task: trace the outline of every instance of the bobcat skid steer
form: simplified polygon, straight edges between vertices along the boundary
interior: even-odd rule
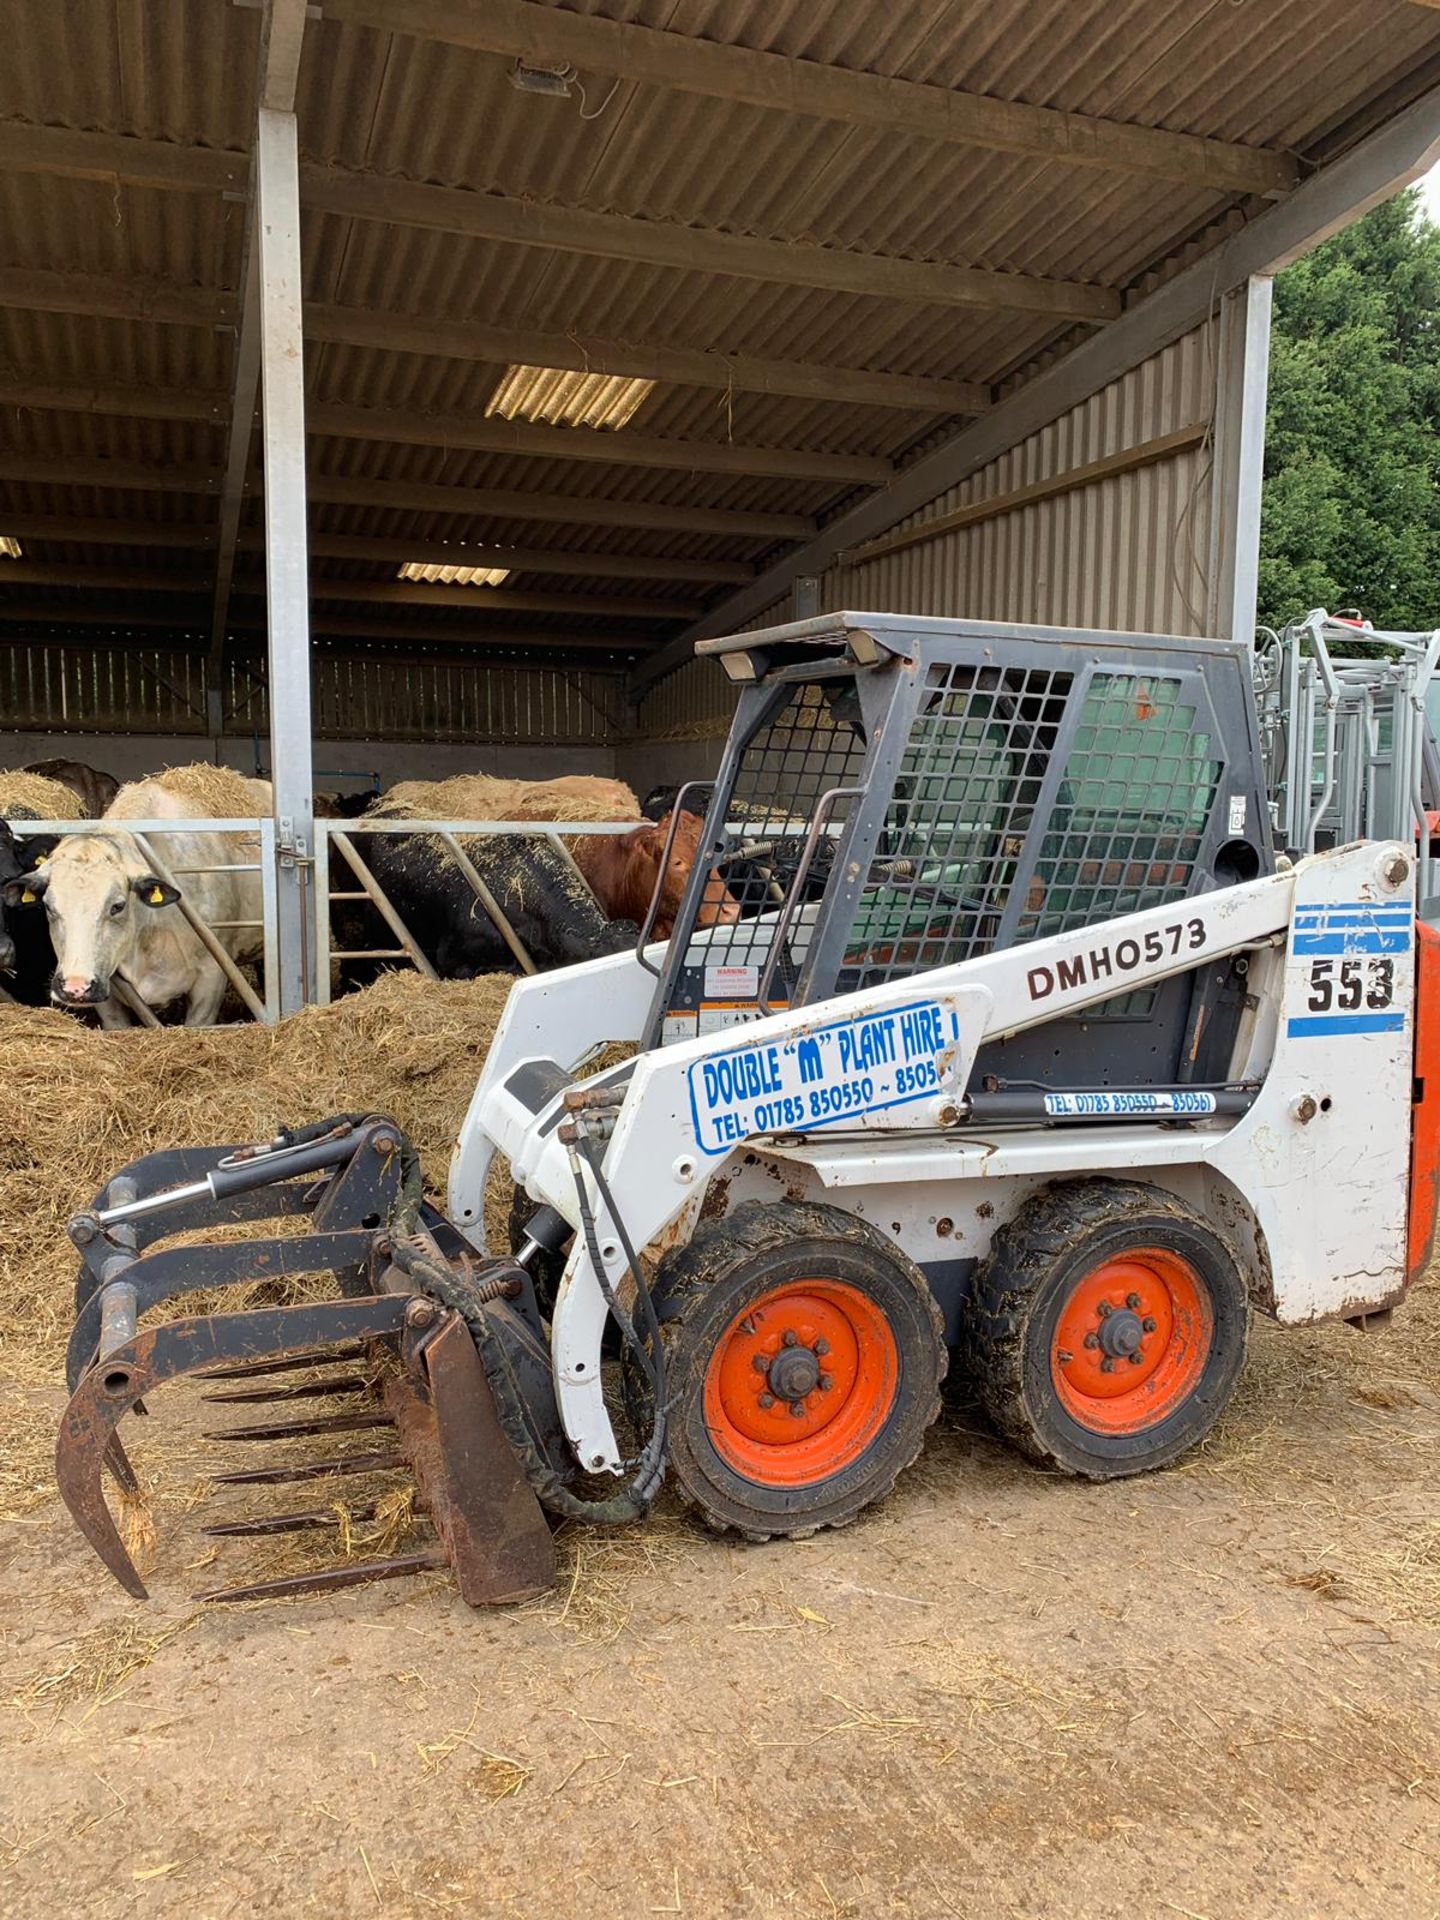
[[[758,1539],[844,1523],[886,1492],[920,1449],[953,1355],[1000,1431],[1052,1468],[1100,1479],[1164,1466],[1209,1431],[1236,1383],[1252,1306],[1289,1325],[1387,1311],[1428,1257],[1436,1210],[1440,945],[1414,918],[1414,847],[1356,843],[1291,864],[1273,855],[1246,650],[1229,643],[844,613],[704,645],[739,687],[738,706],[673,939],[515,984],[452,1159],[446,1215],[427,1205],[409,1145],[385,1116],[350,1114],[258,1146],[155,1154],[121,1172],[71,1226],[83,1263],[57,1472],[82,1532],[132,1593],[145,1593],[102,1494],[102,1463],[133,1487],[117,1423],[176,1375],[259,1376],[222,1399],[299,1401],[302,1417],[237,1430],[236,1439],[361,1434],[355,1450],[235,1473],[230,1483],[324,1482],[313,1508],[243,1517],[208,1529],[222,1536],[334,1526],[337,1476],[409,1469],[435,1544],[207,1597],[298,1591],[451,1563],[471,1603],[522,1598],[553,1578],[548,1513],[610,1524],[643,1515],[665,1479],[712,1525]],[[336,1275],[339,1297],[175,1320],[144,1315],[179,1294],[278,1274]],[[306,1213],[300,1235],[167,1247],[182,1228]],[[483,1195],[502,1159],[518,1188],[514,1248],[486,1248]],[[697,929],[698,904],[718,876],[741,904],[734,923]],[[608,1042],[634,1055],[577,1079]]]

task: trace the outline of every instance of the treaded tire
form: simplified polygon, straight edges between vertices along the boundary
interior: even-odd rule
[[[1210,1432],[1234,1389],[1245,1358],[1249,1308],[1245,1272],[1231,1245],[1177,1195],[1137,1182],[1090,1178],[1053,1185],[1036,1196],[995,1236],[989,1257],[977,1273],[962,1332],[961,1351],[983,1409],[999,1432],[1031,1456],[1071,1474],[1102,1481],[1155,1469],[1171,1463]],[[1065,1387],[1058,1385],[1063,1324],[1073,1328],[1081,1292],[1106,1266],[1144,1248],[1173,1257],[1200,1309],[1193,1322],[1210,1321],[1204,1338],[1176,1342],[1185,1347],[1168,1398],[1156,1403],[1159,1417],[1130,1431],[1117,1430],[1119,1402],[1086,1400],[1069,1385],[1074,1355],[1065,1366]],[[1086,1333],[1080,1371],[1096,1365],[1097,1340]],[[1102,1287],[1104,1293],[1123,1305],[1123,1282]],[[1145,1356],[1130,1400],[1146,1391]],[[1123,1358],[1106,1371],[1125,1377]],[[1078,1403],[1095,1424],[1071,1411]]]
[[[653,1293],[666,1350],[670,1407],[670,1466],[680,1497],[716,1531],[733,1530],[754,1541],[841,1526],[891,1490],[899,1473],[916,1458],[940,1404],[939,1388],[948,1362],[941,1315],[921,1271],[873,1226],[835,1208],[810,1202],[751,1202],[697,1233],[688,1246],[664,1258]],[[830,1420],[830,1457],[841,1463],[797,1484],[787,1433],[753,1447],[761,1476],[772,1462],[793,1478],[781,1485],[740,1470],[723,1448],[752,1444],[725,1419],[715,1420],[718,1372],[742,1333],[756,1342],[736,1363],[754,1365],[759,1342],[778,1354],[782,1323],[798,1315],[756,1302],[804,1297],[827,1286],[879,1335],[874,1342],[856,1341],[855,1355],[885,1352],[881,1388],[858,1359],[853,1381],[844,1371],[850,1321],[839,1321],[833,1360],[836,1403],[813,1391],[808,1400],[818,1427]],[[756,1372],[753,1381],[757,1395],[770,1384]],[[810,1429],[802,1427],[796,1439],[810,1447]],[[815,1310],[821,1322],[829,1307],[823,1299]],[[751,1380],[732,1365],[731,1379]]]

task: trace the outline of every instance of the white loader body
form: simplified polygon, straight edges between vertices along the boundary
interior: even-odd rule
[[[1362,843],[1305,859],[1278,873],[650,1051],[597,1077],[626,1085],[603,1161],[616,1207],[641,1258],[653,1261],[747,1198],[823,1198],[871,1222],[920,1265],[985,1257],[996,1230],[1045,1182],[1090,1173],[1131,1176],[1177,1192],[1203,1213],[1248,1267],[1253,1301],[1285,1324],[1382,1309],[1405,1287],[1414,1032],[1414,852],[1396,843]],[[604,1042],[639,1040],[654,1000],[655,975],[625,953],[517,983],[497,1032],[451,1162],[449,1215],[482,1251],[484,1187],[496,1152],[507,1156],[516,1181],[577,1228],[554,1312],[552,1350],[558,1406],[569,1439],[586,1467],[621,1471],[620,1455],[601,1392],[601,1341],[608,1310],[581,1231],[573,1160],[558,1136],[567,1077]],[[1256,1087],[1247,1111],[1225,1115],[1210,1092],[1048,1094],[1048,1124],[982,1125],[967,1112],[971,1071],[981,1045],[1237,953],[1248,957],[1246,1007],[1226,1080]],[[619,1287],[627,1269],[619,1234],[585,1173],[608,1279]]]

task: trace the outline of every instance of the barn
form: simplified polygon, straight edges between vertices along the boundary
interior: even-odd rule
[[[274,775],[280,995],[287,1008],[315,995],[312,794],[462,770],[614,773],[643,787],[712,771],[732,702],[722,674],[692,657],[695,639],[847,605],[1199,634],[1247,632],[1253,613],[1270,289],[1274,271],[1427,167],[1436,154],[1440,16],[1413,0],[1276,0],[1245,6],[1066,5],[550,5],[537,0],[73,1],[19,0],[0,83],[0,761],[66,752],[128,777],[177,760],[209,759]]]
[[[1440,160],[1440,0],[7,0],[0,46],[0,768],[60,757],[130,780],[170,767],[179,813],[126,820],[150,868],[86,897],[93,929],[190,912],[202,877],[238,888],[201,926],[229,965],[193,1031],[149,1012],[140,976],[51,953],[25,1006],[0,916],[0,1914],[192,1920],[235,1913],[836,1919],[1384,1918],[1435,1911],[1440,1619],[1440,1290],[1434,1265],[1438,947],[1410,910],[1408,848],[1351,846],[1256,877],[1266,782],[1221,779],[1257,741],[1248,663],[1213,639],[1253,631],[1273,276]],[[1108,798],[1053,825],[1085,708],[1050,656],[1028,712],[992,706],[997,635],[965,688],[1050,807],[955,803],[948,762],[909,770],[882,724],[891,798],[939,786],[942,803],[848,865],[782,752],[769,827],[738,806],[690,899],[715,910],[698,963],[673,939],[657,995],[631,911],[571,927],[573,969],[515,986],[529,952],[441,967],[380,860],[406,830],[448,848],[461,921],[479,921],[481,846],[579,865],[641,794],[714,775],[738,691],[700,642],[846,611],[954,616],[1146,634],[1123,713],[1175,818],[1136,849]],[[53,846],[85,822],[12,809],[0,784],[0,901],[62,937]],[[588,812],[341,816],[340,807],[465,775],[465,791],[580,776]],[[854,953],[841,925],[816,994],[793,968],[820,857],[851,891],[892,889]],[[1230,674],[1220,742],[1153,702],[1155,657]],[[1007,922],[970,885],[955,844],[974,814],[996,845]],[[803,652],[779,697],[839,715],[855,688]],[[930,972],[931,920],[969,942],[964,978]],[[91,1031],[123,988],[146,1031]],[[1043,885],[1060,838],[1090,891]],[[1084,747],[1113,789],[1118,752],[1097,723]],[[339,957],[383,974],[334,999]]]

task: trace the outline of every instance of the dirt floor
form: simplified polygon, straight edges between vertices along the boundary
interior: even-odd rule
[[[745,1549],[702,1534],[671,1509],[625,1535],[567,1532],[555,1596],[510,1612],[469,1613],[442,1575],[318,1599],[198,1612],[186,1595],[244,1571],[254,1547],[234,1542],[211,1564],[193,1510],[235,1506],[197,1483],[212,1458],[180,1389],[133,1438],[161,1530],[148,1606],[127,1602],[71,1533],[46,1485],[57,1395],[16,1386],[0,1402],[0,1460],[7,1518],[0,1546],[0,1915],[308,1914],[945,1916],[1234,1915],[1440,1915],[1440,1507],[1433,1473],[1440,1426],[1440,1288],[1431,1285],[1382,1332],[1258,1330],[1243,1390],[1218,1436],[1179,1470],[1095,1489],[1043,1475],[1004,1451],[955,1400],[895,1496],[845,1533]]]

